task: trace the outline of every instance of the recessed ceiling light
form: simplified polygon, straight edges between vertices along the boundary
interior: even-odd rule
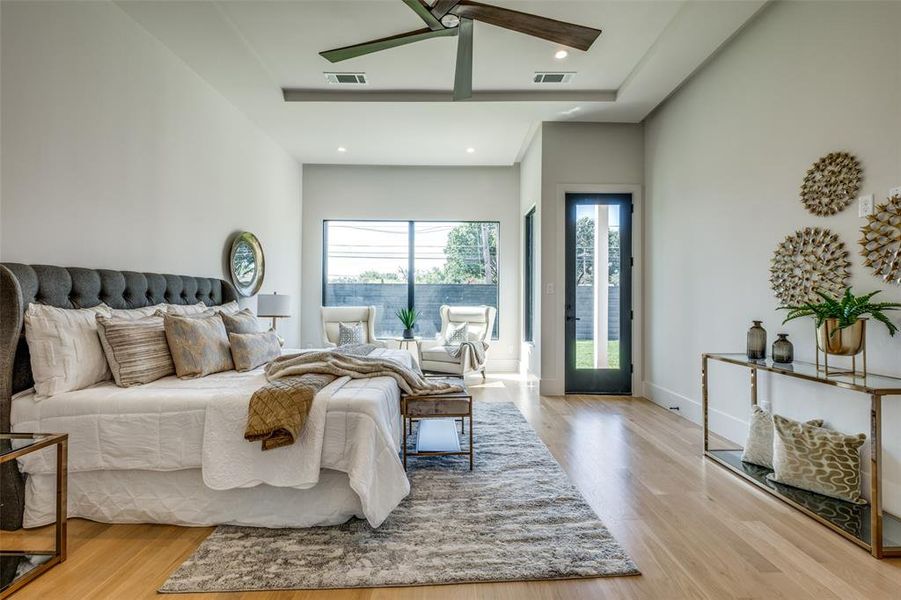
[[[471,154],[475,152],[475,148],[472,147],[468,147],[466,150],[467,153]]]
[[[339,153],[343,153],[347,151],[346,147],[340,146],[336,149]]]
[[[567,57],[568,55],[568,51],[564,50],[561,49],[556,52],[554,56],[557,59],[563,59]]]

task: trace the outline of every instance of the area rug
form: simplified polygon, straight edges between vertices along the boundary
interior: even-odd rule
[[[513,403],[475,403],[475,469],[468,470],[468,457],[409,458],[410,494],[378,529],[371,528],[365,520],[354,519],[340,526],[299,529],[275,529],[220,526],[201,544],[194,554],[173,573],[159,591],[171,593],[379,587],[638,575],[636,566],[578,492]]]

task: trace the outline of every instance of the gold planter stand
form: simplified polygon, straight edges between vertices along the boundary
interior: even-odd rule
[[[816,329],[816,364],[817,370],[823,372],[826,377],[846,375],[867,378],[866,328],[866,319],[860,319],[847,328],[839,329],[837,319],[829,319]],[[836,356],[851,356],[851,370],[830,368],[829,361],[829,355]],[[862,353],[862,372],[857,371],[857,355]],[[820,358],[822,352],[823,358],[822,365]]]

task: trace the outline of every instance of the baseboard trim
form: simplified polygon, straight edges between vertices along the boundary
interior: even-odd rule
[[[703,419],[703,408],[701,402],[653,382],[643,381],[644,397],[656,404],[680,416],[700,425]],[[747,434],[749,423],[733,415],[714,408],[709,408],[709,415],[712,431],[725,438],[734,441],[743,441]],[[678,406],[678,410],[673,409]]]

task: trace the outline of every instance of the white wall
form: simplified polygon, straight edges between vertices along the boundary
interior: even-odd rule
[[[227,278],[225,255],[227,238],[237,230],[252,230],[260,239],[266,253],[267,273],[262,291],[294,294],[296,315],[300,295],[299,256],[300,252],[301,178],[299,165],[217,92],[113,4],[79,2],[3,2],[2,7],[2,218],[0,255],[4,261],[95,267],[209,276]],[[299,318],[280,322],[280,330],[290,345],[299,340]]]
[[[326,219],[366,219],[483,220],[500,222],[499,246],[499,340],[493,342],[488,354],[490,370],[515,371],[518,366],[521,323],[518,295],[520,286],[519,263],[520,235],[519,212],[519,167],[395,167],[365,166],[305,165],[303,176],[303,279],[305,283],[303,297],[302,339],[304,346],[321,346],[321,335],[322,225]]]
[[[534,275],[533,338],[532,342],[522,342],[520,346],[520,372],[530,379],[540,378],[541,336],[541,225],[542,131],[540,125],[530,140],[520,163],[520,200],[519,209],[521,240],[524,240],[524,219],[526,214],[535,207],[535,212],[533,224],[533,267]],[[522,311],[525,294],[525,279],[521,274],[520,296],[519,303]],[[524,251],[520,250],[519,272],[524,275]],[[524,340],[524,324],[521,324],[520,340]]]
[[[541,224],[541,394],[562,395],[565,389],[564,360],[565,254],[565,192],[632,193],[636,209],[633,218],[633,251],[636,267],[633,278],[634,308],[640,309],[641,287],[640,271],[641,263],[641,188],[644,177],[643,130],[642,125],[589,123],[546,123],[542,125]],[[641,358],[640,330],[640,310],[636,310],[636,319],[633,323],[633,363]],[[640,373],[640,365],[636,363],[636,372]],[[549,293],[549,284],[554,290]]]
[[[883,289],[882,300],[901,301],[901,287],[883,285],[864,268],[857,244],[859,226],[856,203],[838,215],[822,218],[807,213],[798,199],[798,188],[809,165],[829,151],[846,150],[856,154],[865,168],[862,192],[884,199],[889,188],[901,182],[901,3],[870,3],[780,2],[772,5],[646,123],[647,220],[646,225],[646,395],[665,406],[679,406],[683,416],[699,419],[701,352],[744,351],[746,331],[752,319],[763,319],[771,342],[777,332],[789,332],[798,360],[814,360],[813,326],[806,320],[783,325],[767,277],[773,249],[786,235],[806,226],[828,227],[840,235],[850,253],[853,285],[858,292]],[[761,381],[761,399],[772,401],[776,411],[798,418],[824,417],[828,425],[847,432],[869,432],[867,397],[790,380],[765,377]],[[747,369],[716,365],[711,372],[712,428],[742,443],[749,410]],[[901,397],[884,400],[886,508],[901,511]],[[890,339],[882,326],[868,330],[870,370],[901,376],[901,339]]]

